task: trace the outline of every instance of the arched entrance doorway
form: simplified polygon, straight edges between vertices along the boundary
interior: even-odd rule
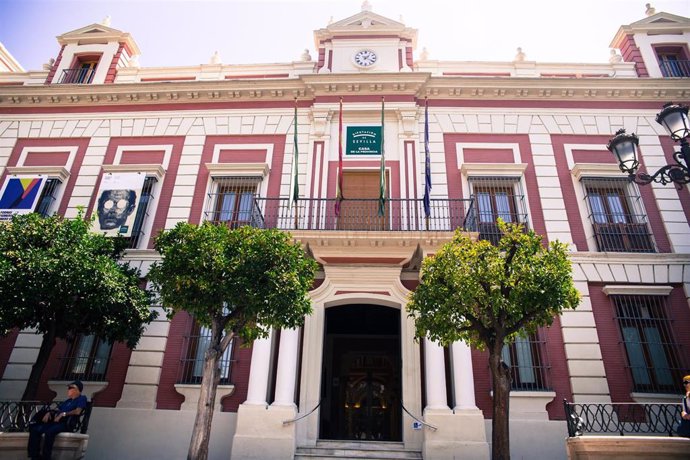
[[[389,441],[402,441],[401,397],[402,393],[401,372],[400,309],[358,304],[330,308],[326,309],[321,400],[320,439],[339,439]]]

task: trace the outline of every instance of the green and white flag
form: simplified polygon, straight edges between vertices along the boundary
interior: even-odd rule
[[[298,170],[298,139],[297,128],[298,130],[297,121],[297,99],[295,99],[294,116],[294,135],[293,139],[294,145],[294,149],[292,167],[292,188],[289,199],[289,209],[292,209],[293,206],[299,198]]]

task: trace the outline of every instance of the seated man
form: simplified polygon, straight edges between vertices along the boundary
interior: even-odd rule
[[[29,434],[28,452],[29,458],[36,459],[50,460],[52,455],[52,450],[55,438],[60,432],[71,431],[71,427],[69,423],[71,416],[79,416],[87,406],[87,400],[86,396],[82,395],[83,385],[81,381],[77,380],[69,384],[67,388],[68,399],[59,404],[57,410],[47,412],[40,420],[30,426]],[[41,435],[45,435],[42,454],[40,453]]]

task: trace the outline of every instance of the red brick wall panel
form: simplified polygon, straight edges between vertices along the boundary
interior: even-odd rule
[[[634,62],[636,71],[639,77],[649,77],[649,74],[639,49],[636,45],[633,34],[628,34],[619,45],[623,58],[625,62]]]
[[[24,161],[23,166],[64,166],[67,164],[69,156],[69,152],[30,152],[29,150]]]
[[[113,58],[108,68],[104,83],[106,84],[110,84],[114,83],[116,77],[117,71],[117,65],[121,57],[124,47],[124,43],[120,43],[118,49]]]
[[[120,160],[120,164],[163,164],[165,153],[164,151],[145,151],[127,150],[122,152]]]
[[[231,395],[226,397],[221,400],[222,408],[223,412],[237,412],[239,405],[243,403],[247,398],[249,376],[252,353],[252,346],[244,347],[237,341],[233,355],[234,362],[232,363],[231,376],[230,380],[235,387],[234,391]]]

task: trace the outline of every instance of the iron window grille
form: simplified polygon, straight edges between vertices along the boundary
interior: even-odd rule
[[[35,212],[44,217],[48,217],[54,209],[54,204],[57,200],[59,189],[62,183],[58,178],[48,178],[45,184],[38,201]]]
[[[527,337],[517,337],[513,343],[504,346],[502,353],[502,360],[510,368],[512,380],[511,385],[511,389],[515,391],[547,391],[551,389],[549,376],[550,370],[548,355],[546,349],[546,342],[543,338],[544,334],[542,330]]]
[[[476,204],[477,225],[480,239],[487,240],[496,245],[502,236],[496,221],[500,218],[507,223],[522,223],[527,230],[528,226],[528,219],[526,210],[525,197],[519,177],[468,177],[472,196],[475,200]]]
[[[105,381],[106,374],[112,348],[112,344],[93,335],[79,335],[74,339],[69,341],[67,354],[60,359],[60,365],[56,378],[60,380],[73,380],[78,379],[88,381]]]
[[[672,318],[669,318],[666,298],[661,296],[635,295],[616,295],[611,297],[615,311],[615,319],[619,326],[624,351],[633,381],[633,391],[651,393],[676,393],[685,368],[682,358],[684,354],[680,345],[674,339],[672,328]]]
[[[183,351],[178,372],[178,384],[200,384],[202,379],[203,374],[204,356],[211,343],[211,329],[200,325],[197,321],[193,321],[189,334],[184,337],[183,342]],[[219,362],[220,370],[220,384],[229,384],[230,382],[234,340],[231,341]]]
[[[210,193],[208,194],[207,207],[205,214],[205,220],[215,223],[221,223],[235,228],[247,225],[260,226],[263,219],[257,201],[257,189],[261,181],[260,177],[243,176],[245,177],[220,177],[214,178]]]
[[[144,225],[149,216],[149,207],[154,198],[153,191],[158,178],[147,175],[144,182],[132,230],[131,236],[127,238],[129,241],[127,247],[131,249],[137,248],[143,239],[144,234]]]
[[[588,207],[589,217],[593,227],[594,236],[599,252],[656,252],[654,242],[648,226],[641,198],[635,185],[624,178],[584,178],[582,182],[585,190],[585,200]]]

